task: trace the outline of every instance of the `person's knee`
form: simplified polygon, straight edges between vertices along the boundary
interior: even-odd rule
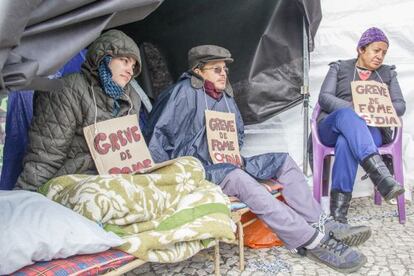
[[[342,108],[337,111],[337,119],[341,124],[345,124],[352,125],[355,123],[358,123],[365,122],[353,109],[349,108]]]
[[[288,154],[287,154],[286,158],[281,168],[282,172],[284,170],[298,169],[299,171],[300,169],[295,160]]]
[[[276,174],[276,178],[278,179],[279,183],[283,185],[285,191],[288,186],[294,187],[307,186],[306,180],[302,170],[297,164],[295,160],[291,157],[288,155],[284,163],[279,169]]]
[[[353,109],[349,108],[342,108],[337,111],[337,116],[340,117],[350,118],[351,117],[358,116]]]
[[[240,180],[248,175],[244,170],[237,168],[235,169],[230,172],[229,172],[227,176],[230,178],[234,179],[235,180]]]
[[[221,186],[227,190],[231,190],[234,192],[239,193],[245,190],[247,186],[252,185],[248,183],[251,182],[255,182],[255,180],[248,174],[244,171],[240,169],[237,168],[228,173],[223,182],[224,185],[219,185]]]
[[[287,153],[286,156],[284,163],[284,164],[291,163],[291,162],[295,163],[295,162],[291,156]]]
[[[380,147],[383,143],[382,135],[380,130],[377,128],[373,127],[369,127],[370,132],[372,136],[374,142],[377,147]]]

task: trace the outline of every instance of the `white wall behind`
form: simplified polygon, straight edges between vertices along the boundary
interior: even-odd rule
[[[384,64],[395,64],[397,67],[398,79],[407,103],[407,111],[403,118],[404,123],[403,142],[403,156],[405,171],[405,181],[406,187],[412,187],[414,182],[414,54],[414,21],[412,15],[414,8],[414,0],[383,0],[369,1],[349,0],[345,2],[340,0],[321,0],[323,18],[315,40],[315,50],[311,55],[310,85],[312,103],[316,102],[323,79],[327,72],[329,63],[336,60],[356,57],[356,46],[360,36],[366,29],[374,26],[383,30],[389,39],[390,45]],[[364,183],[356,185],[356,192],[363,196],[369,193],[371,186]],[[361,168],[358,176],[362,175]],[[365,189],[360,189],[362,185]]]
[[[414,183],[414,22],[412,14],[414,10],[414,0],[378,0],[374,1],[346,0],[321,0],[323,18],[315,39],[315,50],[311,53],[310,76],[311,106],[317,101],[320,88],[328,69],[328,63],[340,59],[347,59],[356,57],[356,46],[362,32],[373,26],[380,28],[386,33],[390,42],[390,46],[384,63],[397,65],[398,78],[407,104],[407,111],[403,118],[404,122],[403,143],[405,178],[406,187],[412,187]],[[302,157],[303,115],[302,106],[298,106],[260,124],[246,127],[246,142],[242,153],[246,156],[271,151],[288,151],[300,166],[303,166]],[[355,195],[369,195],[372,191],[372,187],[368,181],[356,184]],[[362,175],[361,169],[358,173],[358,177]]]

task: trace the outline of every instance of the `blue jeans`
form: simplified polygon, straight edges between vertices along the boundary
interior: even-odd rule
[[[327,146],[335,147],[335,159],[332,174],[332,185],[331,190],[335,190],[341,192],[352,192],[359,163],[364,160],[368,156],[378,152],[378,147],[382,145],[382,137],[379,128],[367,126],[365,121],[361,118],[350,108],[343,108],[331,113],[319,123],[318,128],[319,136],[322,143]]]

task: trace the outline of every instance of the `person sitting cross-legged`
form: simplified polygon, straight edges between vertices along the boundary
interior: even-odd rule
[[[384,127],[369,126],[366,121],[357,114],[353,107],[353,100],[351,84],[357,82],[379,85],[386,89],[397,115],[402,117],[406,108],[404,99],[397,78],[394,66],[384,65],[383,62],[389,46],[389,40],[379,28],[371,27],[363,33],[357,45],[357,58],[332,62],[321,89],[318,101],[322,111],[318,118],[318,130],[321,141],[326,146],[335,147],[335,159],[332,172],[332,184],[330,196],[330,211],[335,220],[346,223],[358,166],[360,164],[372,181],[375,187],[386,201],[393,199],[404,193],[404,188],[395,180],[378,152],[378,147],[391,141],[392,132],[390,128]]]

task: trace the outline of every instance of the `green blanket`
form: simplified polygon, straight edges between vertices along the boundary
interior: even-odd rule
[[[234,234],[235,227],[230,217],[230,202],[218,186],[205,180],[205,174],[202,166],[197,159],[190,157],[184,157],[178,159],[170,165],[161,168],[149,174],[137,175],[110,175],[106,176],[86,175],[70,175],[54,178],[40,188],[40,192],[55,201],[102,225],[106,230],[114,232],[122,237],[127,242],[118,248],[145,261],[160,262],[176,262],[189,258],[202,249],[212,246],[215,239],[226,241],[231,241],[235,239]]]

